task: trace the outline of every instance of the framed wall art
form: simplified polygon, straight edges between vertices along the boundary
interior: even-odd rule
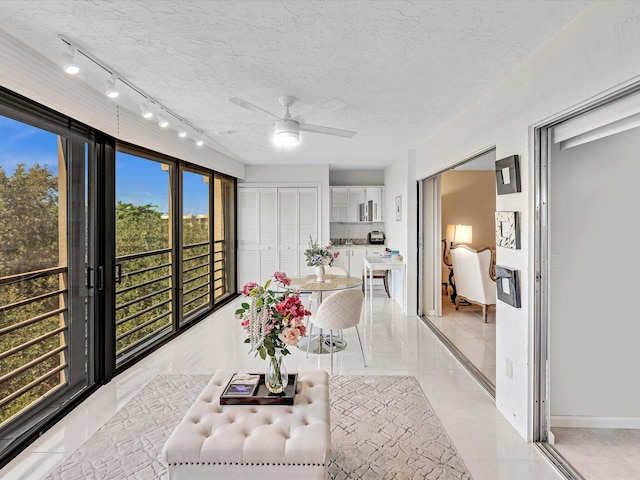
[[[509,269],[508,268],[496,265],[495,269],[496,277],[497,295],[498,299],[516,308],[520,308],[520,301],[519,278],[518,271]]]
[[[498,195],[521,192],[519,164],[519,159],[517,155],[513,155],[499,160],[495,162],[496,177],[497,191]]]
[[[500,211],[495,212],[495,224],[496,246],[514,249],[520,249],[520,237],[519,216],[518,212]]]

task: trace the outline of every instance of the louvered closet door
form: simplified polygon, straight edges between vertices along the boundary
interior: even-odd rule
[[[298,188],[298,206],[299,226],[297,238],[298,257],[300,268],[299,275],[305,275],[314,273],[314,268],[306,266],[306,259],[304,252],[308,247],[309,237],[320,242],[318,223],[318,189],[313,186],[308,188]]]
[[[263,284],[278,270],[278,219],[277,212],[278,196],[276,188],[259,188],[259,233],[260,277],[259,281]]]
[[[240,289],[247,283],[252,281],[254,282],[258,281],[260,272],[259,271],[260,262],[258,238],[259,230],[258,216],[259,210],[259,197],[257,189],[243,188],[238,188],[238,206],[237,227],[238,249],[237,265],[238,287]]]
[[[278,206],[279,212],[279,269],[291,277],[299,275],[297,245],[299,217],[298,200],[298,188],[279,188],[278,191],[279,202]]]

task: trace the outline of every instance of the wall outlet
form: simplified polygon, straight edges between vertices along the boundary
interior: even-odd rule
[[[507,358],[506,359],[506,374],[508,378],[513,379],[513,363],[511,359]]]

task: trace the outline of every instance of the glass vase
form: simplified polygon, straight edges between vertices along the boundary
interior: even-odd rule
[[[323,282],[324,281],[325,273],[324,265],[319,265],[315,267],[316,280],[319,282]]]
[[[283,361],[283,357],[280,353],[270,357],[265,376],[265,384],[270,393],[277,394],[283,394],[288,383],[288,375]]]

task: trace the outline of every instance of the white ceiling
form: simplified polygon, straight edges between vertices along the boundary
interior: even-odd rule
[[[3,0],[0,4],[0,28],[60,65],[64,46],[57,35],[64,34],[155,99],[211,136],[247,164],[330,164],[331,169],[382,169],[421,143],[490,88],[592,3],[585,0],[406,1],[402,0],[202,0],[123,0],[107,1]],[[284,112],[277,99],[284,94],[298,98],[291,111],[293,116],[334,97],[346,103],[343,109],[309,119],[310,123],[359,132],[351,139],[301,132],[301,145],[283,151],[273,145],[266,130],[221,136],[213,132],[267,123],[263,117],[228,102],[229,97],[240,97],[278,115]],[[100,90],[106,75],[96,85]],[[93,76],[103,73],[94,67]],[[93,82],[90,74],[84,81]]]

